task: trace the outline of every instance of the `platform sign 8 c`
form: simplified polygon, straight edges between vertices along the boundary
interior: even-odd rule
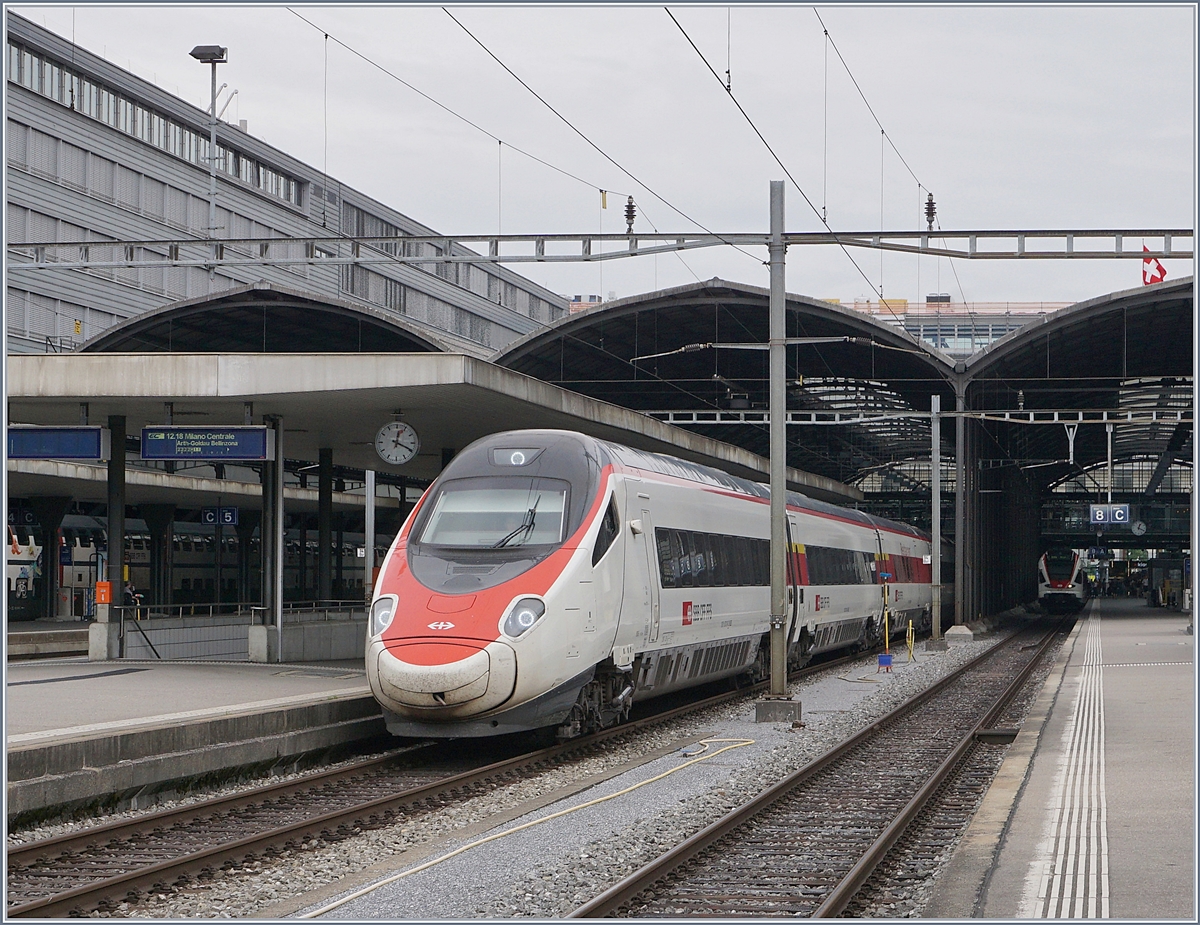
[[[1129,504],[1091,504],[1089,522],[1093,524],[1113,524],[1124,525],[1130,523]]]

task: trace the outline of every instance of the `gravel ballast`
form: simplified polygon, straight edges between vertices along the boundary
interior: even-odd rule
[[[996,643],[999,637],[987,636],[942,652],[918,652],[913,664],[901,653],[891,674],[880,673],[872,656],[798,682],[789,689],[803,704],[804,728],[755,723],[753,701],[717,707],[617,742],[604,753],[389,826],[357,834],[333,844],[316,843],[279,861],[252,863],[184,889],[98,915],[180,918],[280,917],[319,910],[330,901],[398,873],[420,867],[476,841],[554,814],[554,819],[497,837],[353,900],[327,913],[332,920],[563,916],[641,866]],[[563,814],[564,810],[620,793],[612,799]],[[522,816],[530,802],[541,799],[542,808]],[[663,750],[683,742],[692,747],[664,754]]]

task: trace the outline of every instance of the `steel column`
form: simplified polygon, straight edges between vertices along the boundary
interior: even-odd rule
[[[332,448],[320,448],[319,453],[318,478],[318,547],[317,570],[317,600],[327,601],[332,598],[332,570],[331,566],[333,469]]]
[[[785,246],[783,242],[784,218],[784,181],[770,181],[770,226],[769,265],[770,276],[769,321],[770,497],[770,694],[781,698],[786,695],[786,642],[785,634],[787,603],[786,572],[786,360],[785,346],[786,330]]]
[[[53,620],[58,617],[58,606],[59,574],[61,570],[59,532],[66,512],[70,506],[72,498],[68,496],[35,496],[28,499],[29,506],[41,528],[43,540],[42,554],[43,570],[43,591],[46,619]],[[72,615],[69,609],[67,616]]]
[[[937,640],[942,638],[941,589],[941,513],[940,396],[934,393],[931,397],[931,468],[932,507],[931,529],[932,597],[931,601],[932,613],[932,639]]]
[[[375,496],[376,492],[375,471],[367,469],[365,473],[365,493],[364,561],[364,599],[369,603],[373,595],[373,574],[375,562]]]
[[[283,640],[284,564],[286,552],[285,536],[284,487],[285,461],[283,441],[284,429],[282,417],[277,415],[273,418],[275,450],[275,466],[272,473],[274,484],[272,493],[274,502],[274,518],[270,528],[274,537],[273,546],[275,554],[273,565],[273,592],[272,611],[276,629],[277,641],[277,662],[283,662]]]
[[[122,415],[110,415],[108,421],[111,438],[110,456],[107,468],[108,538],[108,556],[107,579],[110,583],[114,603],[123,603],[124,574],[125,496],[126,473],[125,468],[126,417]]]
[[[139,510],[151,533],[150,556],[150,602],[159,605],[171,605],[173,596],[173,527],[176,505],[167,503],[139,505]]]
[[[1113,434],[1114,426],[1111,422],[1106,424],[1107,440],[1107,464],[1108,484],[1107,501],[1111,505],[1112,501],[1113,479],[1114,475],[1113,462]]]
[[[965,418],[959,414],[955,420],[956,447],[955,452],[956,477],[955,498],[955,590],[954,621],[955,625],[963,624],[966,589],[965,574],[966,557],[965,494]],[[956,399],[956,410],[961,412],[966,410],[965,395],[965,384],[960,381],[955,383]]]
[[[270,528],[274,521],[274,511],[275,507],[274,494],[275,482],[274,471],[277,461],[263,461],[261,468],[262,508],[260,525],[260,545],[261,605],[270,615],[274,593],[274,531]],[[264,625],[268,625],[269,615],[263,619]],[[264,418],[264,424],[270,422]]]

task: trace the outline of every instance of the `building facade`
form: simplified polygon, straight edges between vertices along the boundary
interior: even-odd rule
[[[6,105],[6,244],[84,242],[91,260],[119,259],[122,255],[112,242],[206,239],[209,225],[209,113],[11,12],[7,14]],[[498,265],[442,263],[359,266],[267,265],[228,267],[212,273],[202,267],[25,270],[10,256],[5,313],[9,353],[69,351],[122,320],[175,301],[205,296],[259,280],[392,312],[433,333],[451,349],[483,357],[568,312],[568,300]],[[218,122],[216,157],[218,184],[214,235],[216,239],[436,235],[435,231],[274,148],[231,123]],[[436,245],[384,245],[385,253],[440,257]],[[302,257],[302,243],[273,248],[272,257]],[[167,249],[149,247],[132,259],[167,258]]]
[[[911,303],[905,299],[888,299],[886,303],[857,300],[846,305],[870,315],[878,321],[903,329],[914,337],[925,341],[952,358],[964,359],[1030,323],[1044,321],[1047,315],[1071,305],[1066,302],[1015,303],[1011,302],[974,303],[952,302],[948,294],[930,294],[924,303]]]

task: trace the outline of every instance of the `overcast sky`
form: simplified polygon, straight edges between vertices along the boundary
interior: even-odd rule
[[[209,72],[187,55],[196,43],[229,46],[219,77],[239,92],[224,116],[248,121],[250,133],[443,233],[621,232],[626,194],[639,203],[638,230],[697,231],[674,207],[713,231],[767,231],[769,181],[785,175],[662,6],[469,6],[449,8],[480,41],[640,184],[591,147],[506,72],[438,6],[296,6],[315,28],[284,7],[140,5],[10,8],[201,107],[209,103]],[[836,231],[922,229],[920,182],[934,194],[943,229],[1191,228],[1195,220],[1196,17],[1193,7],[1134,5],[1126,7],[846,7],[702,5],[670,8],[721,78],[730,70],[733,93],[817,209],[825,207]],[[845,254],[831,247],[805,248],[788,252],[788,291],[852,302],[882,285],[885,296],[915,300],[937,290],[971,301],[1075,301],[1141,284],[1140,261],[956,261],[851,252],[870,284]],[[763,251],[748,256],[725,248],[593,265],[513,266],[558,293],[627,295],[715,276],[767,287]],[[787,230],[816,232],[822,226],[794,185],[787,184]],[[504,147],[362,60],[375,62],[505,142]],[[880,129],[822,31],[817,12],[896,150],[882,144]],[[1168,279],[1191,274],[1191,261],[1168,261]],[[578,181],[517,153],[510,144],[582,179]],[[603,212],[598,188],[613,190]]]

